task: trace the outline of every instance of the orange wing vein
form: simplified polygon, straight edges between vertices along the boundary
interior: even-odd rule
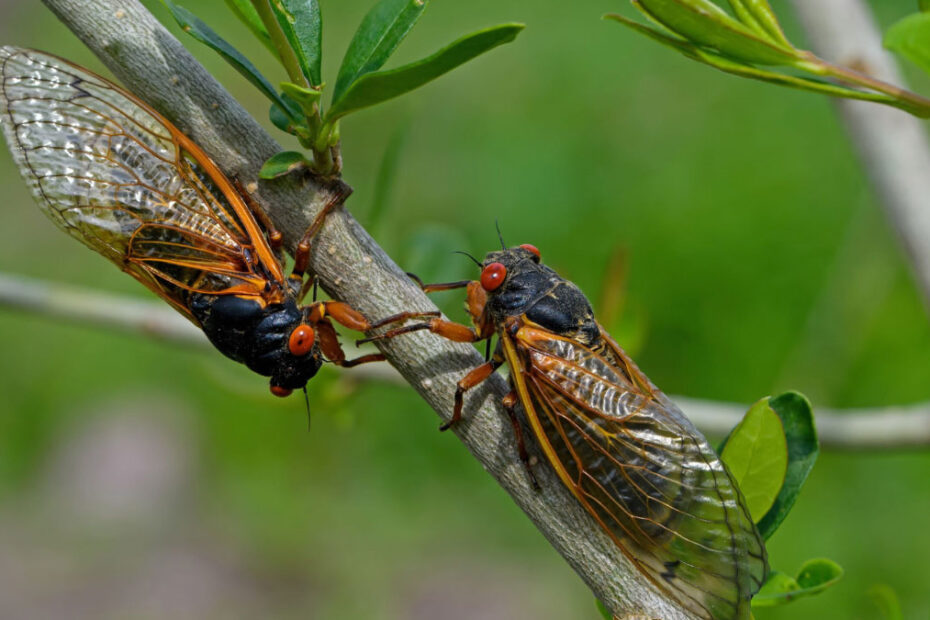
[[[61,228],[120,267],[193,320],[186,303],[188,292],[260,296],[268,280],[284,283],[281,267],[245,204],[210,158],[157,112],[111,82],[56,57],[31,50],[3,46],[0,50],[0,122],[17,166],[42,210]]]
[[[646,576],[700,618],[748,618],[750,598],[763,582],[767,573],[766,553],[736,484],[716,453],[680,410],[654,386],[602,328],[603,346],[597,351],[545,331],[525,326],[512,338],[503,333],[504,350],[531,426],[549,461],[575,496]]]

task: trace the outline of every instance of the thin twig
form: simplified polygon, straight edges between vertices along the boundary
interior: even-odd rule
[[[821,409],[816,410],[816,425],[819,438],[823,446],[841,450],[857,450],[925,449],[930,443],[930,403],[925,402],[906,406],[873,408],[856,408],[835,410]],[[741,419],[749,405],[703,400],[680,396],[671,397],[701,430],[709,435],[721,437],[726,435]]]
[[[86,323],[108,329],[116,329],[183,344],[210,349],[209,344],[202,332],[162,302],[151,302],[23,277],[0,273],[0,305],[27,310],[32,314],[67,319],[69,323]],[[926,448],[930,443],[930,403],[921,403],[908,406],[833,410],[817,409],[816,422],[821,443],[826,447],[843,450],[882,450],[908,448]],[[730,403],[679,396],[671,396],[705,434],[721,437],[727,434],[741,419],[749,404]],[[364,365],[345,375],[352,380],[406,383],[399,373],[387,365]],[[347,350],[349,357],[356,357],[363,352]]]
[[[925,308],[930,312],[930,189],[930,151],[923,124],[908,114],[893,108],[849,100],[836,99],[842,118],[875,193],[893,225],[906,251],[923,297]],[[887,82],[905,84],[893,57],[882,48],[881,35],[866,4],[860,0],[793,0],[793,4],[817,54],[834,62]]]
[[[134,92],[172,120],[202,146],[228,175],[237,177],[246,188],[255,187],[257,172],[264,160],[281,148],[168,32],[136,0],[42,0]],[[687,614],[665,597],[636,570],[548,468],[537,468],[543,491],[534,492],[517,457],[512,432],[498,403],[507,391],[505,379],[495,376],[468,398],[469,419],[454,431],[464,444],[519,505],[610,611],[621,618],[637,614],[666,619],[687,618]],[[328,294],[352,304],[372,320],[405,310],[435,310],[434,306],[344,209],[329,217],[313,248],[311,266]],[[389,361],[444,420],[450,417],[455,381],[484,360],[472,346],[454,344],[427,334],[416,334],[380,344]],[[341,189],[307,177],[259,184],[254,196],[264,204],[291,249],[317,213]]]
[[[137,333],[174,343],[198,346],[210,346],[203,332],[165,304],[137,300],[129,297],[47,282],[26,277],[0,273],[0,306],[5,306],[52,318],[62,318],[71,323],[85,323],[105,328]]]

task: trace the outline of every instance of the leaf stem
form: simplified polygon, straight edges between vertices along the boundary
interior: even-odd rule
[[[296,55],[290,45],[274,14],[269,0],[251,0],[254,6],[267,30],[282,63],[291,81],[307,88],[312,87],[302,72]]]
[[[917,116],[924,118],[930,118],[930,99],[908,90],[877,79],[859,71],[823,60],[812,53],[808,52],[808,57],[803,64],[804,69],[818,75],[835,78],[845,83],[854,85],[887,95],[896,99],[904,105],[901,106]]]

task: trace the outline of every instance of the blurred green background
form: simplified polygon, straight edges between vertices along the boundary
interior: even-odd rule
[[[582,3],[533,0],[451,2],[436,0],[391,63],[416,59],[468,31],[502,21],[524,21],[528,29],[515,41],[410,95],[343,121],[345,177],[356,189],[348,205],[363,224],[371,224],[377,172],[389,143],[400,144],[392,192],[372,232],[400,264],[430,280],[471,277],[475,269],[452,249],[482,254],[496,245],[495,218],[510,244],[533,242],[547,261],[601,303],[612,255],[627,259],[622,310],[607,326],[665,392],[744,403],[791,388],[807,393],[816,408],[906,404],[930,398],[930,327],[907,267],[828,100],[724,75],[687,61],[599,16],[630,7],[622,0],[592,0]],[[597,618],[590,592],[453,436],[436,433],[437,417],[408,389],[326,370],[310,385],[314,428],[307,434],[302,401],[271,397],[265,380],[210,351],[198,351],[0,308],[0,615],[7,617],[282,617],[402,619]],[[924,452],[863,454],[823,452],[792,514],[768,545],[773,567],[791,573],[810,556],[832,557],[848,571],[843,582],[819,597],[756,613],[757,618],[879,618],[867,590],[884,583],[896,590],[908,619],[930,615],[930,457]],[[58,231],[35,207],[4,148],[0,163],[4,199],[0,241],[0,271],[150,298],[140,286]],[[45,49],[100,71],[101,65],[37,1],[1,0],[0,42]],[[324,79],[332,84],[346,43],[371,0],[324,0]],[[277,79],[283,78],[262,49],[216,0],[184,2]],[[264,123],[268,106],[258,93],[206,48],[182,38],[198,57]],[[914,10],[913,0],[872,0],[883,26]],[[785,2],[773,3],[795,41],[804,41]],[[438,297],[453,317],[464,318],[457,295]],[[159,2],[147,3],[165,23],[171,20]],[[916,88],[930,87],[911,71]]]

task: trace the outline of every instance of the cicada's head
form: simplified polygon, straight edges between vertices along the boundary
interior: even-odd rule
[[[297,389],[302,389],[321,367],[323,359],[316,337],[315,324],[298,305],[292,296],[286,296],[282,302],[267,305],[254,296],[244,297],[233,295],[194,295],[190,304],[191,310],[212,343],[223,353],[261,375],[270,377],[271,392],[282,397]]]
[[[539,249],[531,245],[525,244],[520,246],[489,252],[482,263],[482,269],[479,281],[487,296],[490,310],[499,318],[525,313],[529,307],[552,287],[553,277],[558,278],[551,269],[541,265]]]
[[[520,316],[525,320],[555,334],[574,339],[583,345],[590,346],[600,338],[600,330],[595,320],[590,303],[577,286],[563,278],[550,268],[541,264],[539,249],[527,244],[488,253],[483,263],[479,282],[487,297],[486,308],[495,324],[502,325],[507,317]]]
[[[316,331],[303,312],[289,299],[280,309],[268,313],[258,325],[255,332],[255,354],[249,366],[255,370],[270,377],[270,386],[272,393],[278,396],[286,396],[296,389],[303,389],[309,380],[316,375],[323,362],[323,358],[316,336]]]

